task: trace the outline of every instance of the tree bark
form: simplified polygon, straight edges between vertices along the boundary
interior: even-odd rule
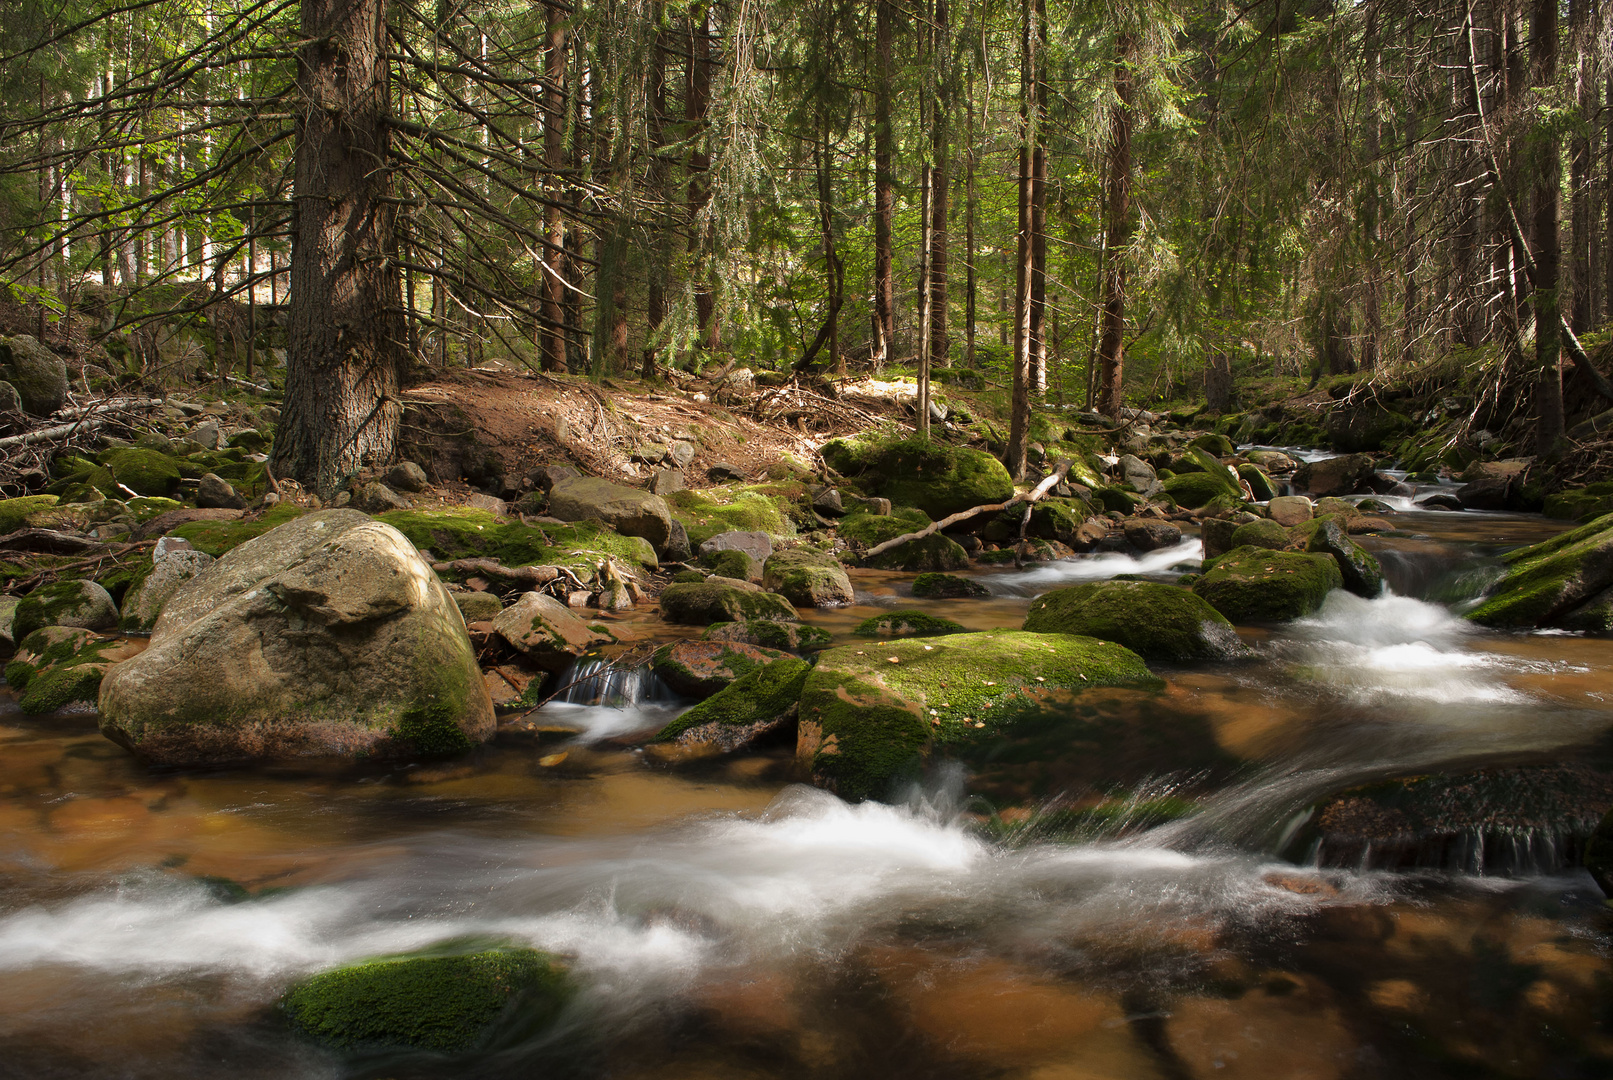
[[[544,371],[567,371],[566,299],[564,282],[565,230],[561,209],[563,194],[562,173],[565,163],[565,104],[566,42],[565,13],[558,4],[549,3],[545,15],[545,70],[543,104],[543,136],[546,170],[546,191],[544,259],[547,265],[543,271],[542,310],[543,315],[541,365]]]
[[[708,6],[701,4],[691,13],[689,77],[686,111],[692,148],[689,162],[688,205],[691,234],[690,244],[694,251],[693,288],[696,318],[704,349],[713,352],[721,347],[721,330],[715,315],[715,293],[709,277],[709,264],[706,240],[708,229],[703,220],[710,197],[709,182],[710,155],[707,143],[707,121],[710,99],[711,60],[710,55],[710,12]]]
[[[390,158],[386,7],[382,0],[302,0],[297,85],[300,98],[294,161],[295,188],[287,381],[273,464],[277,476],[294,478],[326,498],[363,467],[386,464],[394,456],[401,406],[398,394],[404,337],[391,175],[385,164]]]
[[[646,340],[643,348],[641,374],[646,380],[656,375],[656,351],[655,340],[665,316],[664,280],[667,262],[666,253],[667,235],[665,206],[668,200],[666,163],[663,157],[666,108],[665,82],[666,32],[662,27],[663,9],[659,2],[650,9],[657,28],[651,50],[648,92],[648,132],[650,159],[648,178],[651,195],[657,202],[651,224],[650,256],[646,266]]]
[[[1100,372],[1098,412],[1117,418],[1123,401],[1124,341],[1127,301],[1127,253],[1132,237],[1130,205],[1133,166],[1131,153],[1134,89],[1130,62],[1135,43],[1129,32],[1117,36],[1114,81],[1116,100],[1111,120],[1105,196],[1105,211],[1108,257],[1101,304],[1101,330],[1097,356]]]
[[[1021,137],[1018,158],[1018,218],[1014,333],[1010,433],[1005,455],[1005,465],[1016,481],[1026,474],[1030,412],[1031,288],[1033,265],[1033,249],[1030,224],[1031,216],[1032,155],[1037,136],[1033,89],[1038,61],[1036,46],[1038,42],[1032,0],[1021,0],[1021,84],[1020,107]]]
[[[949,118],[951,103],[949,64],[950,53],[947,0],[935,0],[933,38],[935,93],[931,128],[932,140],[932,168],[930,182],[930,210],[931,216],[929,274],[930,301],[929,320],[930,350],[930,367],[950,367],[948,272],[949,187]]]
[[[1574,70],[1575,100],[1585,124],[1575,132],[1570,145],[1571,182],[1570,187],[1571,245],[1570,267],[1571,293],[1569,307],[1570,326],[1581,335],[1591,328],[1594,318],[1592,298],[1591,222],[1592,210],[1590,193],[1591,159],[1590,125],[1596,104],[1595,88],[1590,76],[1590,58],[1587,48],[1590,27],[1591,0],[1570,0],[1570,39]]]
[[[1535,277],[1534,300],[1536,319],[1536,451],[1543,456],[1552,452],[1563,437],[1564,408],[1560,367],[1561,336],[1558,323],[1560,243],[1559,228],[1560,161],[1555,136],[1541,131],[1534,164],[1534,212],[1533,217]],[[1533,81],[1536,87],[1549,88],[1556,79],[1558,32],[1557,0],[1535,0],[1531,16],[1530,53]]]
[[[976,154],[974,125],[973,74],[971,69],[966,101],[965,194],[965,264],[966,282],[965,313],[966,323],[965,366],[972,369],[976,366],[977,280],[975,267],[976,253]]]
[[[894,209],[894,188],[892,168],[891,75],[894,64],[891,21],[893,0],[876,0],[875,132],[875,210],[874,320],[876,329],[873,362],[876,373],[893,358],[894,338],[894,278],[892,248]]]
[[[1029,335],[1029,389],[1038,399],[1044,395],[1048,386],[1046,329],[1046,203],[1048,168],[1046,145],[1047,116],[1047,89],[1042,67],[1038,66],[1033,88],[1036,129],[1032,159],[1030,198],[1031,269]],[[1045,57],[1048,45],[1045,0],[1035,0],[1038,42],[1036,55]]]

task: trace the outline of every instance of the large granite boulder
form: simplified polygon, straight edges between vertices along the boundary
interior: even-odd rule
[[[20,335],[9,339],[0,337],[0,380],[7,382],[15,389],[25,412],[39,416],[47,416],[65,405],[68,387],[65,361],[29,335]]]
[[[446,755],[469,749],[493,734],[494,712],[458,607],[414,547],[397,529],[352,510],[337,509],[305,515],[240,545],[180,587],[161,609],[148,650],[116,667],[103,681],[99,701],[102,732],[152,764],[203,765],[254,759],[305,756],[396,758]]]
[[[765,589],[780,594],[799,607],[826,607],[850,604],[854,598],[853,588],[845,571],[832,554],[808,548],[797,548],[774,553],[764,563],[762,584]]]
[[[612,483],[597,477],[575,477],[558,480],[549,491],[549,514],[562,521],[600,520],[610,525],[623,535],[642,537],[660,551],[665,549],[672,534],[670,509],[664,499],[649,492]]]

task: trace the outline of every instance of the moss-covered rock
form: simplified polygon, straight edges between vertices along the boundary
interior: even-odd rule
[[[115,627],[118,619],[117,605],[105,588],[93,581],[67,580],[41,586],[22,598],[13,617],[14,640],[20,641],[37,629],[48,626],[76,627],[91,630],[103,630]]]
[[[807,661],[792,657],[775,661],[749,671],[718,692],[682,714],[667,725],[656,736],[657,741],[714,744],[725,750],[736,749],[785,726],[796,714],[803,684],[812,667]]]
[[[1182,506],[1192,509],[1202,508],[1220,496],[1237,496],[1242,494],[1230,491],[1230,479],[1206,472],[1194,472],[1173,476],[1163,484],[1165,493]]]
[[[1256,501],[1264,502],[1278,496],[1279,492],[1276,485],[1263,469],[1252,463],[1245,463],[1237,466],[1238,477],[1249,485],[1250,492]]]
[[[585,623],[564,604],[545,593],[527,591],[508,607],[502,608],[493,620],[493,630],[512,646],[524,653],[537,666],[554,673],[562,671],[595,646],[604,644],[611,639]]]
[[[183,504],[176,500],[162,497],[138,497],[127,501],[125,505],[130,516],[136,523],[144,523],[164,513],[183,508]]]
[[[340,1050],[403,1048],[443,1052],[465,1051],[483,1042],[506,1015],[519,1013],[520,1026],[528,1032],[552,1019],[573,992],[570,976],[554,956],[528,948],[500,947],[471,951],[379,958],[316,974],[295,984],[279,1003],[294,1029],[321,1043]]]
[[[58,502],[58,495],[45,494],[0,500],[0,536],[9,534],[25,527],[27,518],[35,512],[55,506]]]
[[[663,646],[652,655],[651,666],[654,673],[674,691],[687,697],[703,699],[714,695],[742,676],[762,666],[790,657],[788,652],[737,642],[684,640]]]
[[[1219,458],[1231,456],[1236,452],[1236,448],[1232,441],[1224,435],[1211,432],[1200,435],[1191,440],[1190,446],[1201,449]]]
[[[695,548],[712,537],[728,531],[758,531],[774,536],[792,536],[796,530],[784,510],[790,503],[786,495],[772,492],[773,484],[699,489],[687,489],[673,493],[667,500],[673,515],[683,523],[691,544]]]
[[[931,572],[919,574],[914,580],[912,588],[914,597],[943,599],[976,597],[988,595],[990,591],[977,582],[952,574]]]
[[[915,436],[901,437],[871,433],[859,436],[831,440],[821,451],[827,465],[843,475],[859,477],[874,493],[891,500],[893,505],[917,507],[935,519],[978,505],[1005,501],[1015,493],[1013,483],[1001,461],[984,452]]]
[[[932,523],[932,519],[921,510],[911,507],[894,507],[890,514],[874,514],[860,511],[849,514],[838,522],[837,531],[840,537],[855,544],[870,547],[902,535],[922,529]]]
[[[801,652],[820,650],[829,646],[833,638],[828,632],[818,627],[807,624],[769,619],[756,619],[747,621],[713,623],[702,635],[702,640],[713,641],[740,642],[774,649]]]
[[[1156,687],[1160,685],[1137,655],[1118,645],[1083,637],[1006,630],[890,641],[827,650],[808,676],[802,691],[798,756],[809,763],[815,782],[851,799],[887,797],[896,781],[912,774],[931,750],[1001,732],[1048,709],[1050,693],[1077,692],[1096,686]]]
[[[437,562],[471,558],[491,558],[507,566],[550,565],[592,569],[606,556],[654,570],[659,565],[655,550],[644,537],[622,535],[597,523],[585,521],[562,525],[527,526],[515,521],[502,521],[487,511],[463,507],[452,507],[430,510],[398,510],[377,515],[377,519],[399,530],[419,549],[431,552]]]
[[[1482,625],[1501,627],[1558,627],[1573,619],[1575,612],[1613,586],[1613,514],[1609,514],[1545,542],[1509,552],[1502,560],[1509,566],[1506,574],[1481,605],[1466,616]]]
[[[173,527],[170,533],[188,540],[196,549],[217,557],[237,547],[301,516],[306,511],[294,504],[287,502],[275,505],[257,517],[228,520],[202,520],[182,523]]]
[[[1343,586],[1343,578],[1337,562],[1331,555],[1267,550],[1254,547],[1239,547],[1206,565],[1206,571],[1193,585],[1192,590],[1228,619],[1236,624],[1286,621],[1302,617],[1318,609],[1330,591]]]
[[[670,584],[660,595],[660,608],[663,618],[670,622],[691,625],[707,625],[720,622],[744,622],[754,620],[794,621],[797,617],[796,608],[785,598],[775,593],[745,590],[717,583]]]
[[[17,651],[5,669],[6,681],[16,695],[19,708],[26,714],[41,715],[54,713],[74,703],[95,704],[104,674],[116,663],[133,654],[134,650],[125,642],[99,638],[85,629],[49,625],[33,631],[20,642]]]
[[[965,632],[965,627],[949,619],[933,616],[919,611],[897,610],[868,618],[854,628],[853,633],[860,637],[881,638],[919,636],[929,636]]]
[[[970,564],[967,552],[955,541],[939,533],[933,533],[928,536],[901,544],[864,561],[864,565],[878,569],[923,573],[964,569]]]
[[[102,452],[97,458],[100,470],[92,471],[89,482],[109,497],[119,497],[121,489],[117,485],[130,489],[138,496],[157,497],[170,497],[177,491],[183,475],[173,457],[140,447],[115,447]],[[98,474],[103,471],[107,474],[103,482]]]
[[[1270,550],[1283,550],[1289,547],[1292,539],[1287,529],[1271,519],[1263,519],[1240,525],[1233,530],[1227,550],[1244,546],[1260,547]]]
[[[744,551],[728,549],[703,553],[699,563],[709,569],[712,574],[723,577],[760,582],[763,576],[762,565]]]
[[[1306,552],[1330,554],[1338,563],[1345,589],[1364,597],[1371,598],[1382,594],[1384,583],[1381,566],[1375,556],[1349,537],[1343,517],[1339,515],[1325,515],[1296,527],[1295,531],[1309,531],[1305,547]]]
[[[815,549],[802,547],[774,552],[764,563],[762,584],[767,590],[780,594],[798,607],[821,607],[842,606],[853,602],[854,592],[846,572],[832,554]]]
[[[1546,496],[1543,503],[1542,513],[1548,518],[1581,522],[1588,522],[1604,514],[1613,513],[1613,482],[1599,482],[1583,488],[1567,490]]]
[[[1242,654],[1245,650],[1230,622],[1200,597],[1184,589],[1158,582],[1113,580],[1080,584],[1050,592],[1032,601],[1023,627],[1024,631],[1081,635],[1119,643],[1146,659],[1174,661],[1224,658]]]
[[[11,338],[0,337],[0,378],[14,387],[24,411],[37,416],[46,416],[65,405],[68,387],[65,361],[30,335],[19,335]]]

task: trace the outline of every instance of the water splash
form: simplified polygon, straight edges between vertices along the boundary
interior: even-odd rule
[[[1183,572],[1196,571],[1203,557],[1203,544],[1197,537],[1188,537],[1176,545],[1137,556],[1121,553],[1103,553],[1079,556],[1039,565],[1025,570],[977,578],[994,595],[1033,596],[1057,587],[1091,581],[1112,579],[1123,574],[1163,575],[1180,567]]]
[[[558,681],[562,689],[555,699],[539,710],[537,716],[546,721],[577,728],[581,742],[595,742],[623,735],[663,727],[691,704],[679,697],[647,665],[624,667],[596,660],[579,662]]]

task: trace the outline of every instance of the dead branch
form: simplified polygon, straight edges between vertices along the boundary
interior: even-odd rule
[[[905,543],[924,538],[960,522],[986,512],[1000,512],[1020,503],[1027,504],[1025,523],[1028,522],[1031,506],[1062,480],[1072,465],[1069,460],[1060,460],[1052,473],[1028,493],[1020,493],[1002,503],[980,505],[954,514],[917,531],[899,536],[879,544],[867,551],[863,557],[867,560]]]

